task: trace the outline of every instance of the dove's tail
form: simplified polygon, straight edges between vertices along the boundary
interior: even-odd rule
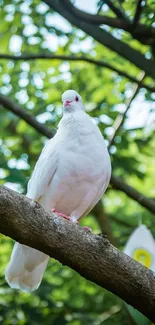
[[[41,282],[42,278],[48,262],[49,257],[43,253],[39,251],[24,245],[22,245],[16,242],[13,249],[10,261],[7,267],[5,274],[5,278],[9,285],[13,288],[19,289],[25,292],[30,292],[36,290],[39,286]]]

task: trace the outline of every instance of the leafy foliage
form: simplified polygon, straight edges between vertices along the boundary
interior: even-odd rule
[[[128,101],[134,91],[134,86],[130,81],[110,70],[84,62],[78,62],[40,59],[27,61],[17,61],[11,60],[0,60],[0,85],[2,93],[21,105],[22,109],[28,111],[42,123],[55,130],[62,114],[61,101],[61,94],[67,89],[76,89],[81,95],[85,103],[86,109],[100,128],[107,142],[114,131],[114,122],[117,116],[124,113]],[[72,325],[93,324],[91,325],[133,324],[124,303],[120,299],[82,278],[73,271],[55,261],[51,260],[40,288],[32,294],[26,294],[10,289],[4,281],[4,272],[13,245],[12,240],[0,235],[0,322],[5,325],[45,324]],[[8,53],[16,55],[23,53],[37,54],[42,53],[50,53],[68,55],[82,55],[106,61],[125,71],[129,71],[131,75],[138,76],[139,69],[98,43],[81,31],[72,26],[65,20],[50,9],[45,3],[38,0],[33,0],[24,1],[20,0],[6,1],[1,0],[2,8],[0,15],[0,29],[1,53]],[[155,176],[154,163],[154,149],[155,145],[153,124],[155,105],[155,96],[142,88],[130,108],[123,124],[114,140],[113,144],[110,149],[112,164],[114,173],[147,196],[155,198],[155,190],[153,186],[153,180]],[[4,184],[24,193],[26,192],[26,185],[42,147],[47,140],[24,121],[1,105],[0,110],[1,129],[0,150],[0,184]],[[138,224],[141,219],[151,230],[155,237],[155,223],[152,214],[124,194],[110,187],[102,201],[106,212],[109,216],[110,230],[119,248],[122,249],[131,232]],[[152,55],[152,49],[147,45],[142,45],[137,40],[133,40],[127,32],[119,31],[118,37],[127,42],[147,56]],[[153,1],[149,0],[142,14],[142,22],[148,25],[154,24]],[[90,225],[95,233],[101,231],[94,211],[82,222]],[[135,13],[135,2],[120,1],[130,17]],[[112,15],[108,7],[103,6],[104,14]],[[118,32],[113,28],[107,27],[114,36]],[[145,81],[149,84],[152,79],[147,77]],[[106,223],[106,218],[103,212],[103,218]]]

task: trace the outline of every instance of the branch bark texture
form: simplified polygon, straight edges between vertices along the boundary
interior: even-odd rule
[[[58,260],[63,264],[67,265],[76,271],[85,278],[95,283],[117,295],[136,308],[154,322],[155,320],[155,276],[151,271],[119,251],[104,237],[88,233],[77,225],[67,221],[60,217],[43,209],[39,204],[18,193],[4,187],[0,187],[0,232],[12,238],[21,243],[37,249]]]

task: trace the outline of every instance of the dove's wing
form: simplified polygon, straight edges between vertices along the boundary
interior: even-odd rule
[[[106,190],[107,187],[109,183],[111,175],[111,166],[110,162],[109,155],[106,155],[105,160],[105,164],[104,169],[101,173],[100,177],[96,181],[94,184],[93,182],[89,192],[83,197],[83,199],[80,204],[72,213],[71,216],[73,220],[77,220],[82,217],[87,215],[93,208],[101,198]]]
[[[32,175],[28,183],[28,187],[27,196],[30,198],[36,200],[34,201],[39,201],[41,197],[45,194],[50,183],[55,173],[57,168],[58,156],[59,151],[58,149],[58,145],[55,140],[57,140],[54,138],[50,140],[49,141],[42,151],[42,152],[37,162]]]

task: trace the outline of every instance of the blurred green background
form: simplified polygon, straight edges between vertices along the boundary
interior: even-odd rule
[[[128,79],[109,69],[99,66],[80,61],[41,59],[22,60],[6,59],[0,59],[0,90],[3,95],[20,105],[21,109],[28,112],[55,132],[62,113],[61,94],[68,89],[75,89],[82,97],[87,111],[101,130],[108,144],[115,131],[116,124],[123,115],[135,91],[135,84]],[[72,270],[51,259],[40,288],[32,294],[26,294],[9,288],[4,279],[4,274],[14,241],[0,234],[0,324],[11,325],[35,325],[39,324],[52,325],[91,325],[135,324],[123,302],[115,296],[94,284],[82,278]],[[23,53],[36,55],[40,53],[49,54],[82,56],[104,61],[127,73],[138,79],[141,75],[142,71],[128,61],[97,42],[81,30],[76,28],[41,1],[1,0],[0,25],[0,53],[11,54],[18,57]],[[154,164],[155,146],[155,93],[149,91],[145,88],[140,88],[138,93],[132,101],[124,120],[109,149],[112,163],[113,173],[148,197],[155,198],[155,188],[154,184],[155,172]],[[47,139],[22,119],[15,115],[2,102],[0,97],[0,183],[26,194],[26,185],[42,148]],[[81,224],[92,227],[94,233],[106,233],[111,241],[122,250],[129,236],[141,220],[152,232],[155,237],[155,220],[153,214],[125,194],[110,185],[102,201]],[[147,58],[153,58],[151,49],[148,45],[142,44],[125,31],[106,26],[105,27],[112,35],[130,45],[142,53]],[[155,16],[153,9],[155,2],[150,0],[144,8],[141,17],[141,21],[148,26],[155,26]],[[97,12],[101,1],[78,1],[74,3],[80,8],[93,13]],[[122,6],[129,18],[133,17],[136,7],[135,1],[120,1]],[[115,16],[105,3],[104,3],[100,12],[111,17]],[[146,75],[145,84],[155,87],[153,80]],[[138,324],[150,324],[146,319],[142,319]]]

